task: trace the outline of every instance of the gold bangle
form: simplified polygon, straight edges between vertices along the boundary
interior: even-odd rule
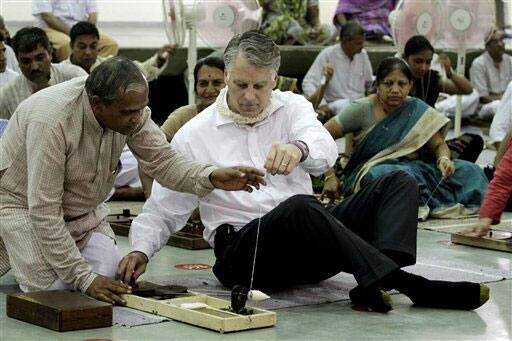
[[[446,160],[451,161],[450,157],[446,156],[441,156],[437,159],[436,164],[438,167],[439,165],[441,160],[444,159],[448,159]]]
[[[329,179],[337,176],[335,175],[337,174],[333,173],[331,174],[330,174],[324,177],[324,182],[325,182]]]

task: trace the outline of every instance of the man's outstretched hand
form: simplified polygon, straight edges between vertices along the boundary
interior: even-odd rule
[[[116,278],[127,284],[133,285],[136,281],[140,275],[144,273],[148,262],[148,258],[144,253],[137,251],[133,251],[123,257],[118,266]]]
[[[266,185],[264,178],[265,173],[264,172],[252,167],[245,167],[241,166],[239,167],[221,168],[217,169],[210,174],[210,180],[215,188],[230,191],[245,190],[243,191],[252,192],[253,188],[259,189],[261,185]]]

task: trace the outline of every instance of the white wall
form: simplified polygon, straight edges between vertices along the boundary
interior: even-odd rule
[[[99,11],[99,20],[106,22],[158,22],[162,21],[162,0],[97,0]],[[8,24],[9,21],[29,21],[33,19],[31,12],[31,0],[0,0],[0,13]],[[320,12],[322,22],[330,22],[337,4],[337,0],[320,0]],[[208,1],[216,1],[214,0],[205,0]]]

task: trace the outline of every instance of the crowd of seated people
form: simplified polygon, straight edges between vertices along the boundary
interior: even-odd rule
[[[391,308],[382,290],[394,288],[407,294],[417,305],[472,310],[488,299],[488,288],[481,285],[432,283],[399,269],[415,262],[415,231],[402,250],[388,249],[380,228],[368,227],[384,244],[369,244],[356,230],[367,222],[353,221],[348,209],[362,209],[365,203],[377,205],[371,215],[390,224],[390,219],[380,216],[379,206],[393,210],[392,215],[399,216],[400,210],[385,203],[409,200],[399,233],[416,229],[417,218],[438,217],[460,218],[480,213],[480,223],[466,233],[483,236],[506,208],[512,191],[506,184],[510,177],[511,149],[509,142],[512,120],[512,58],[504,53],[502,30],[491,32],[485,42],[486,52],[471,65],[470,80],[454,71],[447,55],[437,55],[440,72],[432,68],[436,50],[424,36],[412,36],[398,56],[380,60],[375,75],[364,45],[367,38],[389,34],[388,15],[395,1],[382,1],[378,9],[369,1],[340,1],[334,19],[336,26],[320,24],[318,1],[306,0],[259,1],[264,11],[261,29],[234,37],[222,57],[209,56],[198,61],[193,72],[196,103],[175,109],[159,129],[151,120],[147,102],[147,83],[158,78],[169,63],[173,63],[174,46],[165,45],[143,63],[116,56],[118,44],[97,28],[97,8],[94,0],[64,6],[58,0],[32,6],[40,27],[24,27],[11,37],[0,17],[0,119],[7,132],[0,144],[12,158],[15,142],[27,137],[33,105],[59,106],[47,94],[68,87],[77,100],[71,104],[85,113],[100,112],[106,120],[93,128],[112,139],[112,159],[103,171],[109,179],[97,183],[114,185],[110,192],[102,189],[95,199],[146,200],[150,203],[136,224],[139,230],[132,252],[120,264],[119,273],[129,280],[140,275],[166,235],[178,229],[197,205],[206,212],[208,241],[216,246],[216,274],[225,285],[247,280],[246,273],[232,274],[230,268],[244,267],[251,256],[241,249],[254,237],[255,206],[269,215],[265,226],[278,226],[286,210],[310,212],[314,219],[296,222],[301,228],[296,244],[306,243],[310,230],[306,223],[329,222],[321,233],[336,231],[336,242],[317,256],[319,261],[338,255],[368,251],[370,255],[318,271],[310,268],[306,279],[279,274],[283,286],[317,282],[343,269],[358,277],[359,286],[351,292],[351,299],[385,313]],[[438,106],[440,94],[467,95],[464,108],[480,116],[492,104],[491,142],[500,149],[495,176],[490,184],[482,168],[475,163],[484,145],[481,136],[470,134],[446,141],[450,120]],[[299,94],[295,81],[279,76],[279,50],[276,44],[324,45],[302,81],[303,94]],[[71,278],[70,271],[59,269],[63,283],[109,302],[123,302],[116,294],[130,292],[125,284],[103,295],[88,286],[108,286],[104,277]],[[135,83],[121,90],[140,93],[132,98],[92,100],[92,91],[104,91],[98,69]],[[306,195],[312,194],[310,175],[323,176],[323,195],[347,199],[335,209],[322,211]],[[165,147],[165,140],[188,158],[171,163],[151,164],[149,158]],[[338,173],[336,140],[351,134],[352,138],[349,160]],[[354,270],[362,262],[377,268],[383,263],[387,272],[367,281],[366,274]],[[251,167],[214,173],[202,163],[224,166],[227,161],[237,164],[246,160]],[[188,182],[166,190],[158,180],[170,182],[171,167],[180,167],[180,176]],[[0,276],[11,268],[6,252],[0,237]],[[267,183],[270,196],[240,192],[210,192],[214,188],[252,192]],[[0,161],[0,171],[21,182],[10,168],[15,161]],[[121,139],[106,128],[123,124],[131,128]],[[246,231],[235,247],[230,245],[234,228]],[[113,106],[121,108],[119,122],[109,121]],[[89,211],[63,220],[64,225],[89,216]],[[348,237],[353,243],[349,253],[340,253]],[[29,283],[16,263],[16,278]],[[20,226],[32,219],[43,219],[24,213]],[[282,225],[275,235],[279,237],[292,225]],[[0,198],[10,187],[0,181]],[[272,254],[277,250],[271,242],[263,245]],[[258,165],[272,175],[263,180]],[[93,90],[88,89],[90,78],[99,82]],[[175,209],[168,207],[170,198],[179,202]],[[278,275],[271,269],[262,276],[269,278]],[[106,84],[118,84],[113,77],[102,80]],[[145,122],[130,117],[141,112]],[[423,294],[410,288],[418,285],[424,290]],[[195,149],[192,136],[204,150]],[[233,265],[227,257],[240,257]],[[97,230],[108,229],[98,221]],[[81,263],[81,276],[88,272]],[[21,286],[26,291],[40,287]],[[101,153],[105,145],[95,146]],[[24,258],[17,254],[14,263]],[[102,215],[93,209],[96,219]],[[318,240],[327,244],[327,236]],[[15,236],[10,230],[4,236]]]

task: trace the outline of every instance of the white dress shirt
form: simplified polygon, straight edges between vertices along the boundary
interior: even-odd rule
[[[512,57],[504,53],[502,62],[499,64],[499,68],[496,67],[494,61],[487,51],[474,60],[470,68],[470,79],[474,89],[478,91],[480,97],[492,95],[500,95],[504,93],[509,83],[512,79]]]
[[[7,67],[4,72],[0,73],[0,87],[2,87],[9,83],[11,81],[18,76],[18,73],[12,70],[8,67]]]
[[[505,137],[510,128],[512,128],[512,81],[510,81],[496,111],[496,113],[493,119],[490,128],[489,137],[489,143],[493,144],[497,142],[501,142]]]
[[[287,198],[297,194],[312,194],[312,187],[309,174],[320,175],[335,163],[337,155],[337,147],[331,136],[317,119],[311,104],[303,96],[277,90],[272,93],[270,116],[252,126],[236,124],[218,111],[228,107],[223,96],[219,95],[216,103],[203,111],[182,127],[173,138],[171,145],[178,152],[194,160],[205,162],[222,167],[234,165],[249,166],[264,170],[264,163],[272,144],[277,143],[284,144],[296,140],[301,140],[307,144],[310,152],[308,158],[288,175],[265,175],[266,185],[250,193],[242,191],[224,191],[215,189],[209,194],[201,198],[190,194],[180,193],[166,189],[154,182],[151,197],[147,200],[142,212],[132,223],[130,231],[130,242],[132,250],[144,252],[149,258],[165,245],[170,235],[184,226],[193,210],[199,205],[201,219],[205,227],[204,237],[213,247],[214,241],[215,229],[225,223],[233,225],[237,231],[252,220],[266,214]]]
[[[310,96],[319,88],[322,77],[322,70],[324,65],[329,63],[333,66],[334,70],[333,76],[328,85],[325,92],[324,98],[327,103],[333,102],[340,99],[346,99],[353,100],[364,97],[366,89],[370,87],[373,80],[373,73],[371,64],[368,56],[365,50],[355,55],[352,60],[346,55],[339,44],[324,48],[316,58],[307,73],[302,83],[302,88],[305,95]]]
[[[32,0],[32,14],[36,19],[36,26],[42,28],[49,27],[41,17],[41,13],[51,13],[60,19],[69,27],[71,27],[79,21],[86,21],[90,13],[98,13],[97,9],[96,0]]]

